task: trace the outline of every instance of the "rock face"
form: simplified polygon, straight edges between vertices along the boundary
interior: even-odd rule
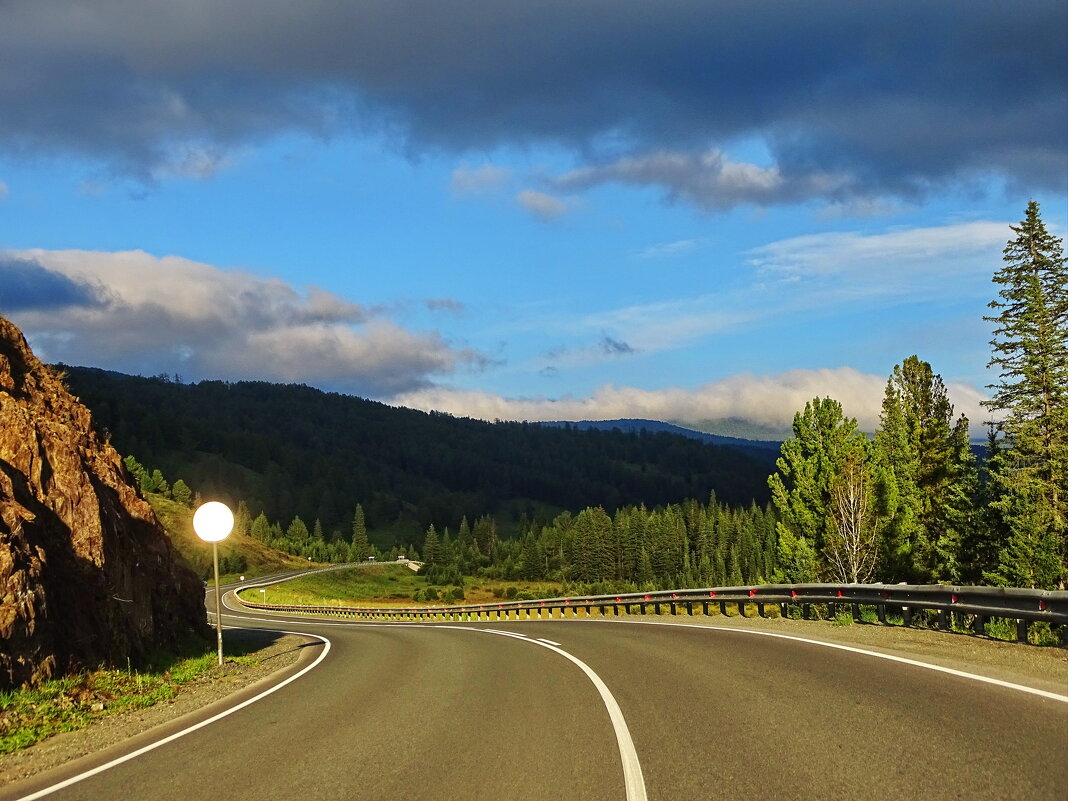
[[[0,689],[29,684],[79,668],[108,664],[126,666],[158,648],[168,648],[190,633],[208,635],[202,583],[180,560],[148,503],[138,494],[118,453],[94,431],[89,411],[68,392],[59,379],[35,357],[19,329],[0,316]]]

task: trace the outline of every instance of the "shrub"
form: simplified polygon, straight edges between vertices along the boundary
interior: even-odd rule
[[[841,627],[853,625],[855,623],[851,610],[844,610],[842,611],[838,611],[832,625]]]

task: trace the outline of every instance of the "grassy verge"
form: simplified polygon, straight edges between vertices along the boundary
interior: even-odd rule
[[[234,533],[218,545],[223,574],[220,578],[224,582],[237,580],[241,574],[248,578],[309,566],[307,560],[277,551],[246,535]],[[212,547],[198,538],[192,528],[192,510],[172,500],[149,492],[146,497],[177,550],[201,578],[212,579]],[[232,560],[239,556],[244,562],[244,568],[237,572],[228,573],[225,568],[227,559]]]
[[[84,728],[95,720],[128,710],[148,707],[175,697],[183,686],[218,669],[214,644],[190,643],[180,655],[158,655],[142,670],[97,669],[45,682],[33,688],[0,693],[0,754],[6,754],[39,742],[55,734]],[[232,662],[255,664],[254,658],[247,655],[256,647],[237,643],[226,643],[225,656]]]
[[[424,578],[403,565],[368,565],[350,569],[333,571],[303,577],[265,588],[266,592],[262,593],[257,589],[249,589],[240,593],[243,600],[273,604],[293,604],[323,606],[340,606],[363,605],[386,606],[438,605],[443,602],[437,598],[427,600],[425,596],[429,585]],[[513,582],[465,577],[462,600],[454,599],[457,604],[478,604],[519,597],[551,597],[559,595],[562,589],[561,585],[548,582]],[[438,586],[437,591],[446,590]]]

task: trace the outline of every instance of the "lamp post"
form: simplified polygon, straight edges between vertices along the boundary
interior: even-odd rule
[[[212,543],[213,551],[216,607],[216,618],[218,657],[218,665],[223,665],[223,653],[221,615],[221,597],[219,579],[219,569],[217,543],[229,535],[233,527],[234,519],[231,510],[223,503],[212,501],[200,506],[193,515],[193,527],[198,537],[204,541]]]

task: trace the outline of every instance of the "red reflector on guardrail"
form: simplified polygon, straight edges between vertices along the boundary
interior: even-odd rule
[[[798,597],[798,593],[794,590],[791,590],[791,597],[795,598]]]
[[[836,597],[843,597],[843,593],[842,590],[838,590],[836,594]]]
[[[958,602],[958,597],[956,594],[952,594],[954,595],[951,595],[951,603],[955,603],[954,604]]]
[[[1046,603],[1044,600],[1040,600],[1038,605],[1040,611],[1045,611],[1047,607]]]
[[[650,597],[647,593],[647,595],[644,595],[644,600],[648,601],[649,599],[650,601]]]
[[[757,594],[756,590],[752,589],[748,592],[749,597],[753,597]]]
[[[678,597],[678,595],[674,593],[672,593],[672,599],[677,599]]]
[[[709,595],[710,598],[715,597],[716,593],[715,591],[711,591],[710,590]]]
[[[881,597],[885,600],[890,598],[890,593],[888,592],[881,592]]]
[[[616,602],[621,602],[621,598],[620,597],[616,597]]]

